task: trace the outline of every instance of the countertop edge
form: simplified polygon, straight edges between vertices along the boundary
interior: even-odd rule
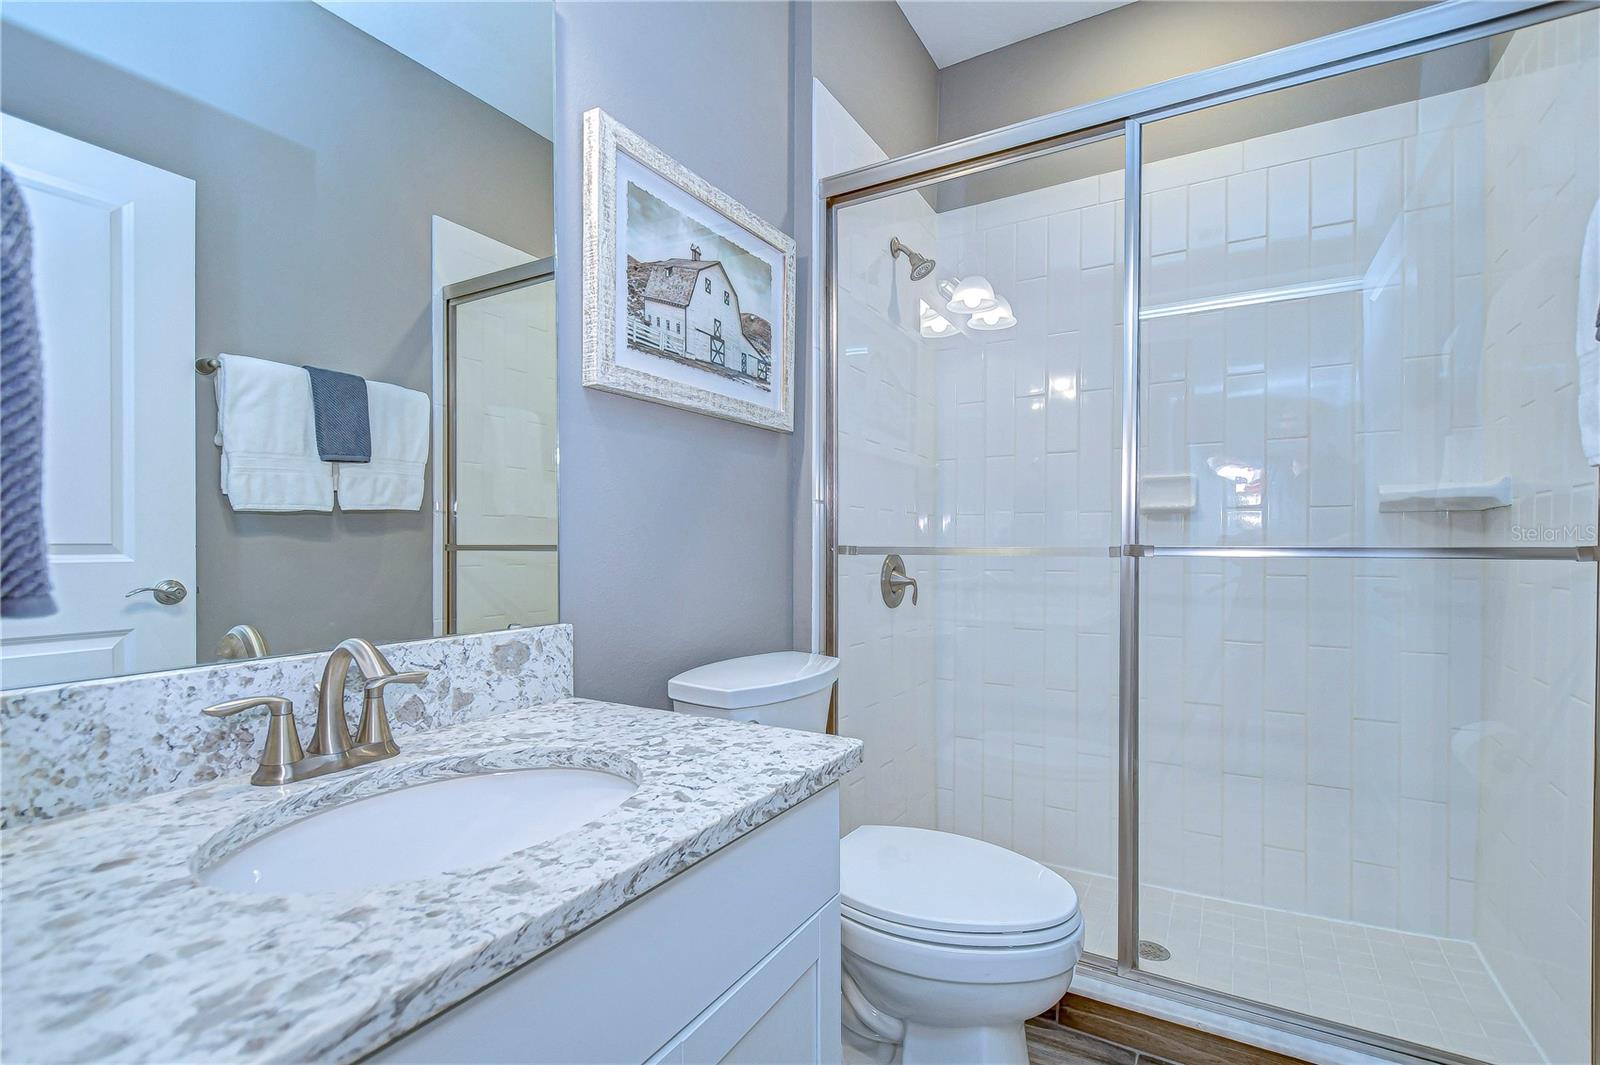
[[[364,1020],[356,1021],[335,1039],[309,1038],[278,1060],[289,1063],[313,1060],[356,1062],[375,1053],[537,959],[694,865],[832,786],[862,762],[862,745],[856,740],[856,746],[760,800],[747,803],[722,821],[678,842],[665,852],[672,860],[662,862],[663,853],[638,862],[594,884],[568,907],[585,915],[581,921],[561,927],[554,935],[527,937],[536,931],[538,916],[531,917],[523,927],[488,944],[473,957],[405,987],[397,987],[387,1003],[406,1003],[399,1011],[385,1015],[381,1006]],[[608,904],[605,898],[616,890],[615,900]],[[412,1009],[406,1007],[426,1001],[427,1005]]]

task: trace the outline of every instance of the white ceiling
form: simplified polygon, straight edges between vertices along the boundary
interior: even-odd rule
[[[1125,5],[1133,0],[897,0],[900,7],[937,66],[942,68],[993,50]]]
[[[549,0],[518,0],[514,2],[461,2],[457,0],[318,0],[321,6],[545,137],[553,140],[553,3]]]

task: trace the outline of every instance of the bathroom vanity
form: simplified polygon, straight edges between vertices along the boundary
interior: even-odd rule
[[[8,929],[3,966],[6,1052],[19,1060],[563,1062],[831,1061],[839,1059],[838,780],[861,759],[857,741],[573,698],[407,737],[400,755],[383,763],[285,787],[253,787],[238,776],[0,833]],[[519,849],[463,868],[397,880],[442,851],[501,844]],[[549,838],[505,842],[534,821]]]
[[[831,787],[712,855],[641,898],[378,1052],[374,1061],[430,1063],[551,1062],[829,1062],[839,1060],[838,787]]]

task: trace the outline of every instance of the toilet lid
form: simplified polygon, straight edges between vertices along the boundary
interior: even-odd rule
[[[1078,899],[1072,886],[1058,874],[1029,858],[987,842],[943,832],[893,826],[861,826],[841,841],[841,901],[847,907],[905,926],[946,931],[1001,933],[1030,931],[1062,925],[1078,913]]]
[[[686,671],[668,680],[668,695],[673,700],[721,709],[741,709],[793,699],[826,689],[837,677],[840,660],[832,657],[793,651],[781,651],[710,663]]]

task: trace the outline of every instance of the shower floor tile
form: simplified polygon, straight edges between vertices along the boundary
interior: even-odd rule
[[[1141,938],[1159,943],[1172,953],[1169,961],[1140,961],[1142,970],[1486,1061],[1501,1063],[1541,1063],[1546,1061],[1509,1005],[1475,945],[1469,941],[1423,936],[1150,887],[1140,893]],[[1058,868],[1077,890],[1086,926],[1086,950],[1107,957],[1116,956],[1116,882],[1108,876]]]

